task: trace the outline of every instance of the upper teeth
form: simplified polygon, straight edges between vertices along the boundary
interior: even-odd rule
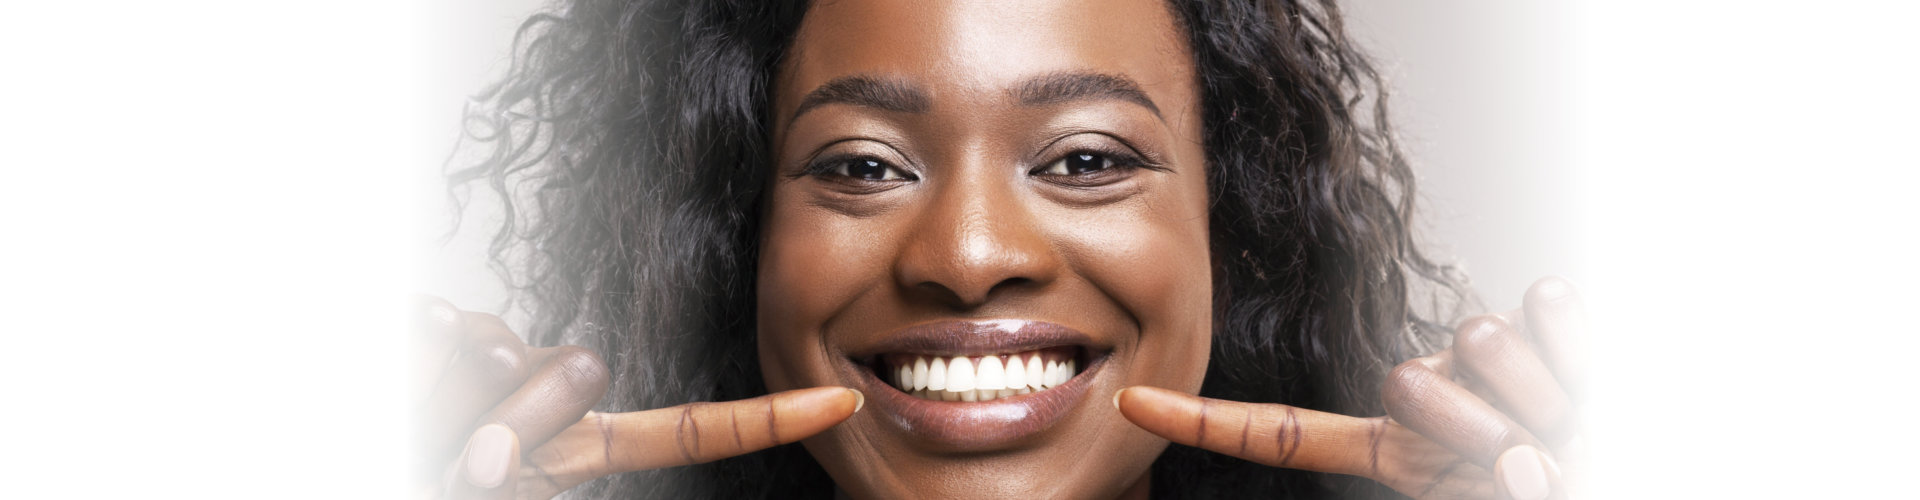
[[[912,363],[899,364],[890,374],[891,382],[903,391],[925,399],[949,401],[984,401],[1051,388],[1065,383],[1078,373],[1075,359],[1035,351],[1006,355],[937,357],[922,355],[914,356]]]

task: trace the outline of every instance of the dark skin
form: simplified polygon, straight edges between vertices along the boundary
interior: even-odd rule
[[[1090,394],[1105,395],[1134,384],[1198,391],[1208,353],[1211,303],[1204,162],[1192,67],[1177,58],[1154,57],[1185,52],[1168,11],[1156,2],[1110,2],[1098,10],[1066,3],[898,2],[845,1],[822,3],[809,12],[774,88],[776,177],[767,204],[759,294],[762,362],[770,390],[860,382],[835,368],[832,358],[908,325],[944,319],[1015,319],[1052,322],[1074,328],[1111,347],[1113,362],[1093,379]],[[879,410],[861,414],[805,444],[843,488],[856,497],[1113,497],[1134,484],[1166,442],[1128,423],[1099,395],[1080,399],[1069,416],[1034,438],[963,449],[920,438]],[[925,106],[888,108],[857,102],[833,102],[796,113],[812,94],[851,77],[895,85]],[[1094,75],[1120,80],[1140,93],[1043,94],[1049,84]],[[877,160],[885,171],[859,177],[842,170],[807,175],[808,164],[849,154]],[[1102,37],[1114,28],[1143,36]]]
[[[857,497],[1145,497],[1147,469],[1170,440],[1274,466],[1368,477],[1417,498],[1532,498],[1565,492],[1556,460],[1574,434],[1571,399],[1561,384],[1578,373],[1572,345],[1584,323],[1578,299],[1563,281],[1546,279],[1529,291],[1524,310],[1467,321],[1450,349],[1396,367],[1383,394],[1389,414],[1365,419],[1289,407],[1197,399],[1209,351],[1212,305],[1205,166],[1195,73],[1175,19],[1159,1],[895,2],[845,0],[816,4],[807,16],[772,89],[774,170],[765,205],[758,297],[761,362],[772,396],[624,414],[588,413],[607,388],[607,371],[595,354],[574,347],[528,348],[495,318],[432,302],[424,330],[433,357],[423,439],[447,471],[435,491],[453,498],[545,498],[599,475],[713,460],[801,440],[847,494]],[[839,364],[845,353],[913,324],[952,319],[1024,319],[1060,324],[1085,333],[1109,358],[1065,416],[1040,432],[1010,440],[963,447],[914,434],[852,387],[867,387]],[[680,433],[685,425],[733,432]]]

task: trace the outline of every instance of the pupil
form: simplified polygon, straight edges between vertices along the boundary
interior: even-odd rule
[[[1093,154],[1075,154],[1069,156],[1067,160],[1067,169],[1069,174],[1079,174],[1098,170],[1102,168],[1102,158]]]
[[[883,179],[885,173],[884,168],[879,162],[872,160],[854,160],[848,167],[848,172],[849,176],[865,180],[878,180]]]

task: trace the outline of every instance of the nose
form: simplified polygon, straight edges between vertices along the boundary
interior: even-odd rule
[[[959,310],[976,309],[1003,295],[1026,293],[1043,288],[1055,280],[1062,264],[1032,211],[1015,193],[1016,187],[994,179],[974,178],[941,186],[916,222],[917,226],[909,232],[895,267],[896,282],[909,294]]]

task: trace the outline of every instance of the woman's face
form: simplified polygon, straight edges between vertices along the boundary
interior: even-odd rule
[[[1110,401],[1115,390],[1135,384],[1197,391],[1209,355],[1211,298],[1207,202],[1199,103],[1190,54],[1171,14],[1161,0],[939,1],[840,0],[819,2],[808,12],[773,88],[775,170],[765,208],[758,294],[759,353],[770,390],[831,385],[855,387],[866,395],[865,410],[804,444],[844,489],[858,496],[1113,496],[1137,485],[1166,443],[1122,419]]]

